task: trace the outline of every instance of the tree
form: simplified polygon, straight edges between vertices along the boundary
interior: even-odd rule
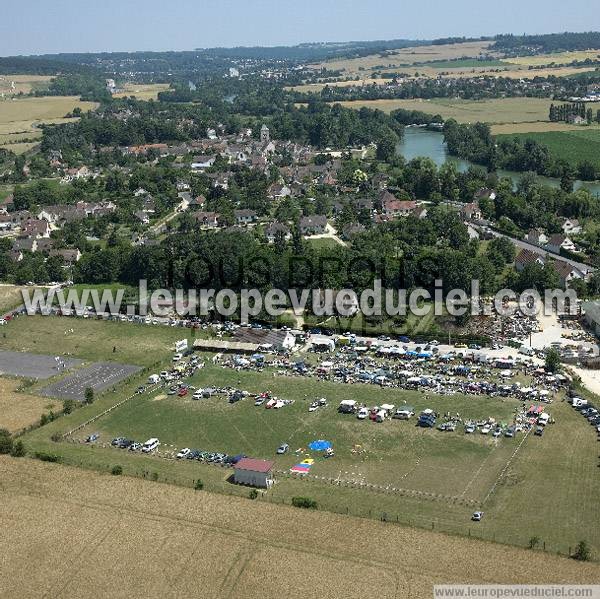
[[[13,441],[9,431],[6,429],[0,429],[0,454],[10,454],[13,449]]]
[[[561,363],[559,351],[555,348],[550,348],[546,354],[545,363],[545,367],[547,371],[552,373],[557,372],[560,368],[560,363]]]
[[[92,404],[94,401],[94,391],[91,387],[87,387],[85,390],[84,399],[84,403],[88,405]]]
[[[121,465],[114,465],[111,470],[111,474],[117,476],[122,474],[123,473],[123,469]]]
[[[203,480],[199,479],[194,482],[194,489],[197,490],[203,490],[204,486]]]
[[[63,414],[69,414],[73,412],[76,406],[76,404],[75,400],[71,399],[65,399],[63,402]]]
[[[376,156],[378,160],[387,161],[394,157],[396,150],[396,146],[398,142],[398,136],[390,129],[384,129],[376,141],[377,145]]]
[[[582,539],[578,544],[573,555],[572,554],[573,559],[580,561],[589,561],[591,557],[591,552],[589,547],[586,541]]]

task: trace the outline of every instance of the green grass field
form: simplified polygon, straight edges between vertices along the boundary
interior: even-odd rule
[[[336,413],[340,400],[352,398],[369,405],[408,402],[418,411],[428,406],[441,412],[460,412],[464,419],[492,417],[507,422],[519,404],[516,400],[474,396],[444,396],[364,385],[346,385],[306,378],[275,376],[271,369],[260,372],[238,372],[209,363],[188,382],[196,386],[235,386],[255,393],[267,390],[296,403],[276,411],[254,406],[248,398],[230,406],[223,396],[201,401],[165,395],[165,390],[137,396],[74,434],[76,440],[92,432],[101,432],[101,444],[121,435],[141,440],[158,435],[165,451],[188,447],[276,459],[276,469],[287,472],[290,466],[310,454],[316,459],[311,478],[303,480],[278,472],[276,485],[262,500],[287,503],[297,494],[316,498],[321,509],[373,518],[382,517],[413,525],[525,546],[533,535],[541,538],[547,550],[565,553],[581,539],[587,539],[596,555],[600,554],[599,503],[598,447],[595,432],[569,405],[557,399],[548,409],[558,423],[549,426],[544,437],[491,438],[478,434],[466,435],[460,430],[450,433],[416,428],[414,419],[409,422],[394,420],[379,424]],[[165,368],[170,362],[169,344],[183,336],[180,329],[66,318],[22,317],[4,327],[1,348],[66,353],[89,360],[117,360],[146,366],[145,370],[109,392],[99,395],[95,402],[22,437],[29,451],[42,451],[60,455],[62,462],[107,473],[115,463],[123,466],[125,475],[158,477],[159,481],[188,486],[200,477],[209,491],[246,496],[249,490],[229,483],[230,470],[189,460],[182,462],[74,442],[51,442],[52,433],[68,431],[130,395],[150,372]],[[310,452],[275,456],[277,445],[288,441],[293,452],[319,437],[332,441],[337,455],[328,460]],[[325,396],[330,405],[309,414],[308,401]],[[474,526],[470,521],[471,512],[480,504],[485,512],[484,521]],[[76,335],[63,334],[72,327]]]
[[[278,410],[256,407],[249,399],[230,406],[222,396],[200,401],[164,395],[163,390],[151,397],[140,396],[93,425],[108,438],[122,435],[144,440],[159,435],[165,445],[226,452],[230,454],[242,453],[261,458],[275,458],[275,450],[283,442],[289,443],[292,450],[306,449],[310,441],[323,438],[332,441],[338,453],[333,461],[307,451],[318,463],[312,470],[318,475],[406,488],[447,495],[461,495],[476,470],[485,462],[490,465],[464,495],[469,499],[479,499],[492,483],[500,465],[504,464],[514,449],[514,440],[496,441],[482,435],[444,434],[434,430],[415,429],[415,422],[389,421],[379,424],[336,413],[340,400],[351,398],[367,404],[389,403],[413,405],[418,411],[427,407],[442,411],[450,409],[475,419],[491,417],[509,422],[517,402],[457,396],[452,398],[427,397],[419,393],[399,390],[383,390],[364,385],[348,386],[302,378],[273,377],[271,373],[237,372],[208,365],[189,381],[195,386],[220,385],[237,385],[252,392],[270,390],[279,397],[296,400],[294,404]],[[305,451],[297,455],[277,456],[277,468],[287,469],[305,457]],[[307,412],[310,400],[325,396],[330,402],[328,406],[312,413]],[[359,444],[363,452],[354,455],[351,450]]]
[[[516,137],[522,140],[528,139],[532,139],[548,147],[550,151],[555,157],[564,159],[575,165],[580,162],[586,160],[600,166],[600,129],[590,129],[584,127],[569,131],[557,131],[530,133],[524,133],[509,135],[501,135],[497,137],[501,138]]]
[[[114,322],[105,322],[92,319],[33,316],[21,316],[3,327],[0,349],[55,355],[72,356],[89,361],[114,361],[142,366],[149,366],[168,359],[175,341],[191,336],[191,330],[171,327]]]

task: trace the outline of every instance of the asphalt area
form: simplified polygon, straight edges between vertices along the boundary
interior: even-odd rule
[[[47,379],[67,371],[81,364],[82,360],[29,353],[0,350],[0,375],[8,375],[36,379]]]
[[[139,371],[142,367],[124,364],[107,362],[103,363],[95,363],[41,389],[40,394],[44,396],[62,399],[84,400],[86,388],[91,388],[96,392],[101,392],[127,378],[134,373]]]

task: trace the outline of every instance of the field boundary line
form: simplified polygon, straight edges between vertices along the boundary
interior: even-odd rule
[[[107,409],[84,422],[72,429],[64,433],[61,438],[64,439],[71,436],[75,433],[109,413],[140,394],[135,391],[133,394],[117,403]],[[149,388],[147,392],[148,394],[156,389],[160,386],[158,384]]]
[[[504,467],[499,474],[492,486],[483,500],[481,505],[485,504],[491,495],[492,495],[500,481],[516,456],[521,448],[523,444],[529,435],[532,429],[529,429],[513,453],[508,460]]]

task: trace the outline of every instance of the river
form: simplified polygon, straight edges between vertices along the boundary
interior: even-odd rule
[[[397,151],[408,160],[418,157],[429,157],[438,167],[447,162],[454,163],[460,172],[467,170],[472,165],[469,161],[457,158],[449,155],[441,132],[429,130],[423,127],[412,127],[405,127],[403,139],[397,146]],[[600,196],[600,181],[586,182],[577,180],[574,185],[574,189],[586,188],[595,195]],[[498,176],[510,178],[516,186],[523,174],[515,171],[498,170]],[[559,187],[560,183],[558,179],[546,177],[538,175],[538,180],[542,183],[555,188]]]

